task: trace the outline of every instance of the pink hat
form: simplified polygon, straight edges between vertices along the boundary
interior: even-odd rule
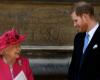
[[[22,35],[18,34],[18,32],[14,29],[11,30],[6,32],[0,37],[0,51],[3,51],[1,50],[9,46],[10,45],[15,45],[24,41],[25,40],[25,36],[27,35]]]

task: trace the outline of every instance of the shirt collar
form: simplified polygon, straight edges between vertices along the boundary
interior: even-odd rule
[[[98,23],[94,26],[93,30],[92,28],[89,32],[85,32],[89,34],[89,35],[90,41],[93,36],[95,32],[99,26],[99,23]]]

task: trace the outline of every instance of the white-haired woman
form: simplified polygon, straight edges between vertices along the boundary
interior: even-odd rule
[[[34,80],[34,79],[31,68],[30,68],[28,59],[24,58],[25,57],[20,56],[21,46],[20,48],[20,43],[24,41],[25,39],[25,35],[22,35],[18,34],[18,32],[14,29],[11,30],[6,32],[0,37],[0,80]]]

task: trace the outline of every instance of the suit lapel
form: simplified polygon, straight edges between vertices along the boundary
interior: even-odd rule
[[[80,48],[82,54],[81,55],[83,54],[83,50],[84,44],[84,40],[86,33],[83,33],[82,38],[80,45],[81,50]]]
[[[93,47],[94,45],[98,43],[100,32],[100,26],[99,26],[93,36],[85,52],[86,55],[90,53],[89,52]]]
[[[80,61],[81,61],[80,64],[83,64],[85,60],[86,63],[89,55],[90,57],[90,54],[93,54],[91,52],[93,48],[94,45],[97,44],[100,39],[99,40],[100,31],[100,27],[98,27],[91,40],[86,50],[85,51],[83,57],[81,53],[80,58],[81,56]],[[83,47],[84,45],[84,39],[85,35],[83,38]],[[83,54],[83,49],[81,50],[82,52]]]
[[[77,56],[77,63],[78,61],[80,65],[80,62],[83,52],[84,41],[85,33],[81,33],[80,36],[80,38],[79,36],[77,40],[76,53],[78,53]]]

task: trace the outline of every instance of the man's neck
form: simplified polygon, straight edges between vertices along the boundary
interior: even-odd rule
[[[90,30],[94,28],[97,23],[97,21],[95,20],[90,20],[92,21],[88,22],[88,27],[87,32],[91,31]]]

